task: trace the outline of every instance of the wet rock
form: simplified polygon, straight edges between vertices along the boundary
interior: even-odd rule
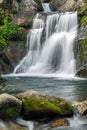
[[[0,118],[2,119],[6,119],[4,120],[9,119],[14,119],[19,116],[21,111],[22,105],[21,101],[16,98],[15,97],[10,95],[6,93],[2,94],[0,96]]]
[[[11,122],[7,122],[6,125],[6,127],[12,130],[28,130],[28,128],[24,126],[20,126],[20,125],[10,121]]]
[[[59,119],[57,120],[56,120],[51,123],[51,127],[58,127],[65,126],[69,126],[69,123],[67,119]]]
[[[87,78],[87,69],[80,69],[80,70],[77,71],[76,76],[78,77],[82,77]],[[87,68],[87,64],[86,63],[86,68]]]
[[[82,115],[86,115],[87,113],[87,100],[81,102],[80,101],[76,101],[72,102],[72,106],[74,107],[77,112],[78,113]]]
[[[22,110],[22,114],[25,119],[34,119],[32,120],[47,118],[51,119],[55,117],[66,116],[72,116],[73,114],[72,108],[69,102],[61,98],[56,97],[52,96],[45,95],[38,93],[34,91],[28,91],[23,93],[22,93],[17,96],[21,101],[22,99],[23,106]]]

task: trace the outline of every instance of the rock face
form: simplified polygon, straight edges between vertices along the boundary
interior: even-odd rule
[[[86,39],[87,31],[87,25],[86,27],[82,26],[84,27],[80,27],[78,33],[78,39],[75,45],[75,51],[76,65],[77,69],[76,76],[81,77],[87,77],[87,47],[86,43],[87,43]]]
[[[25,41],[20,41],[19,45],[18,42],[19,41],[11,41],[10,40],[9,45],[8,47],[4,49],[0,48],[0,52],[1,50],[0,55],[0,71],[2,74],[5,73],[7,73],[5,74],[9,73],[13,72],[14,68],[22,58],[25,54],[26,50],[25,45]]]
[[[17,96],[21,101],[22,99],[23,106],[22,110],[22,114],[25,119],[34,119],[32,120],[39,119],[45,119],[43,118],[47,119],[45,118],[52,119],[53,117],[68,116],[72,116],[73,114],[72,108],[70,104],[70,103],[63,99],[59,98],[53,96],[43,95],[34,91],[27,91],[29,92],[22,93]]]
[[[0,7],[6,8],[4,9],[10,8],[12,12],[16,12],[14,13],[18,12],[19,8],[18,2],[15,0],[8,0],[10,1],[4,0],[0,0]]]
[[[86,115],[87,113],[87,100],[81,102],[77,101],[72,102],[72,106],[75,108],[78,113],[82,115]]]
[[[6,119],[4,120],[9,119],[14,119],[19,116],[22,108],[22,104],[21,101],[14,97],[8,94],[4,93],[5,94],[1,94],[0,97],[0,118],[2,119]]]
[[[69,121],[68,123],[67,119],[60,119],[56,120],[51,123],[51,127],[58,127],[65,126],[69,126]]]
[[[53,8],[54,6],[56,10],[62,12],[71,11],[75,11],[76,9],[81,7],[82,5],[83,7],[84,1],[82,0],[52,0],[51,3],[53,6]]]

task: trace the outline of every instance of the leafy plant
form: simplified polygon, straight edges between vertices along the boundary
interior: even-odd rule
[[[87,4],[83,4],[85,5],[81,7],[80,10],[79,10],[82,15],[80,23],[81,23],[81,26],[87,26]]]
[[[17,38],[21,37],[19,36],[23,34],[20,32],[24,29],[20,27],[19,27],[12,22],[9,22],[7,17],[6,19],[5,17],[4,21],[4,25],[0,26],[0,45],[1,47],[5,47],[8,46],[8,42],[11,40],[17,40]]]
[[[83,26],[87,26],[87,16],[86,15],[82,17],[81,22],[82,27]]]

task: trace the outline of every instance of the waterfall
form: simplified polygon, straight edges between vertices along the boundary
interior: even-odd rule
[[[50,73],[66,75],[70,75],[75,73],[75,62],[73,48],[74,42],[77,35],[77,12],[66,12],[68,13],[63,13],[57,14],[59,13],[53,14],[51,14],[47,16],[46,21],[41,18],[40,15],[41,14],[37,14],[34,20],[33,24],[33,28],[29,33],[27,37],[27,46],[28,52],[21,62],[17,65],[14,71],[14,73],[24,73],[33,74],[31,73],[38,74],[46,74]],[[45,29],[46,33],[45,37],[45,41],[42,43],[43,30]]]
[[[44,12],[51,12],[50,5],[49,3],[42,3],[42,5]]]

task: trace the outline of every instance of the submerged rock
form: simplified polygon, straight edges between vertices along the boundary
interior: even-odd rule
[[[69,126],[69,123],[67,119],[59,119],[57,120],[56,120],[51,123],[51,127],[58,127],[65,126]]]
[[[22,105],[21,101],[16,98],[13,96],[6,93],[2,94],[0,96],[0,118],[3,119],[7,120],[8,119],[14,119],[19,116],[21,111]]]
[[[22,114],[25,119],[33,119],[31,120],[40,119],[51,119],[55,117],[67,116],[71,116],[73,115],[73,111],[71,106],[69,102],[61,98],[55,97],[53,96],[43,95],[34,91],[28,91],[23,93],[22,93],[17,96],[21,101],[22,99],[23,106],[22,110]]]

